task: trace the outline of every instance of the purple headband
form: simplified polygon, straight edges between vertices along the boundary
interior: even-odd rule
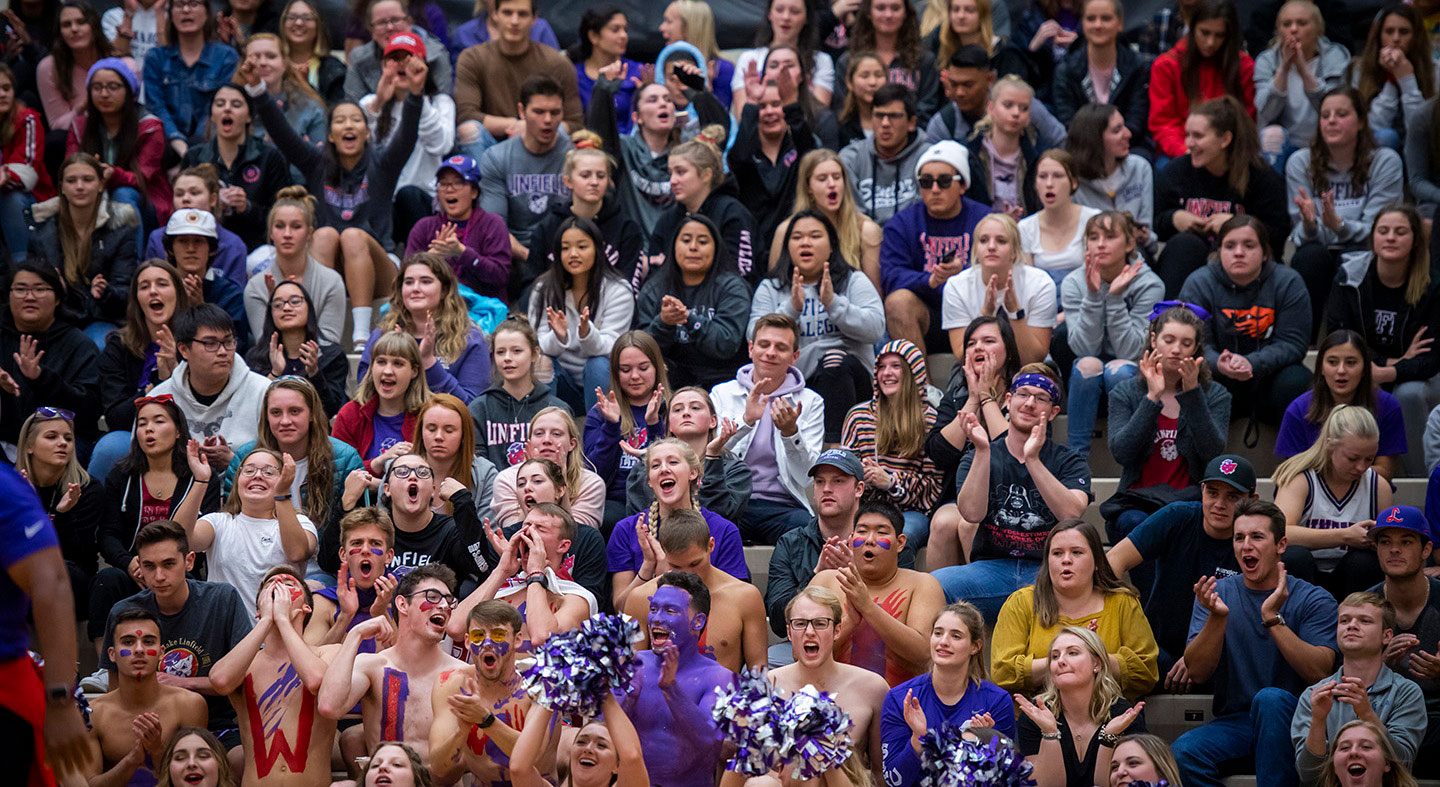
[[[1016,376],[1012,382],[1011,393],[1017,391],[1022,386],[1031,386],[1040,388],[1049,394],[1053,402],[1058,402],[1060,398],[1060,392],[1058,387],[1052,379],[1045,375],[1037,373],[1029,373]]]
[[[1149,320],[1153,321],[1165,311],[1171,308],[1183,308],[1193,313],[1202,321],[1208,321],[1210,317],[1208,311],[1198,305],[1178,300],[1166,300],[1155,303],[1149,316]]]

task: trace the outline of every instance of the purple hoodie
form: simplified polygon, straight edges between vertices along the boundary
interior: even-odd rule
[[[480,209],[478,202],[465,226],[461,239],[464,249],[461,255],[447,259],[461,283],[481,295],[506,300],[511,262],[510,235],[503,220],[499,216]],[[442,215],[432,215],[419,220],[409,233],[405,250],[406,256],[427,250],[437,231],[449,220]]]
[[[789,503],[797,502],[779,478],[777,458],[775,454],[773,433],[775,429],[768,406],[755,426],[754,433],[744,461],[753,468],[766,468],[771,471],[752,473],[752,494],[766,500]],[[787,395],[797,394],[805,388],[805,380],[799,369],[793,366],[788,368],[785,378],[777,389],[771,394],[772,398]],[[740,367],[736,379],[747,394],[754,388],[753,372],[755,367],[753,363]]]
[[[698,509],[705,520],[715,543],[710,556],[713,567],[743,581],[749,581],[749,575],[740,535],[735,524],[703,507]],[[638,571],[643,561],[643,556],[636,533],[637,525],[642,517],[648,518],[650,512],[646,511],[626,518],[617,523],[609,538],[606,554],[608,568],[611,573],[622,571]]]
[[[587,413],[584,425],[583,453],[607,485],[607,499],[622,503],[626,500],[626,482],[632,469],[640,460],[622,451],[618,445],[621,439],[619,422],[611,422],[602,415],[597,405],[591,407]],[[626,441],[632,448],[642,450],[652,443],[666,436],[666,419],[663,414],[657,416],[660,420],[654,424],[645,424],[646,405],[630,407],[636,430]]]

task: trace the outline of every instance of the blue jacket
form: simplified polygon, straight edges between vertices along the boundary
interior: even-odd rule
[[[196,138],[204,129],[210,115],[209,106],[215,92],[221,85],[230,82],[239,63],[239,54],[227,45],[212,41],[206,43],[200,57],[193,66],[187,66],[181,57],[177,46],[154,47],[147,53],[143,69],[145,108],[162,121],[167,140],[182,139],[188,141]]]
[[[217,247],[210,263],[210,269],[225,277],[242,290],[248,282],[246,270],[247,250],[244,241],[235,233],[222,226],[217,228]],[[143,259],[169,259],[164,243],[165,227],[158,227],[149,234],[145,247]]]

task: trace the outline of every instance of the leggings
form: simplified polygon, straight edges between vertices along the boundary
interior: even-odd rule
[[[818,369],[810,376],[808,387],[820,394],[825,402],[825,432],[824,439],[826,443],[838,443],[841,439],[845,419],[850,409],[864,398],[868,400],[873,390],[871,371],[861,360],[839,348],[825,352],[821,356]]]

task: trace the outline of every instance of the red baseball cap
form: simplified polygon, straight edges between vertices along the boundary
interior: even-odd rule
[[[392,35],[385,46],[383,56],[387,58],[396,53],[404,52],[422,59],[426,59],[426,48],[424,43],[415,33],[404,31]]]

